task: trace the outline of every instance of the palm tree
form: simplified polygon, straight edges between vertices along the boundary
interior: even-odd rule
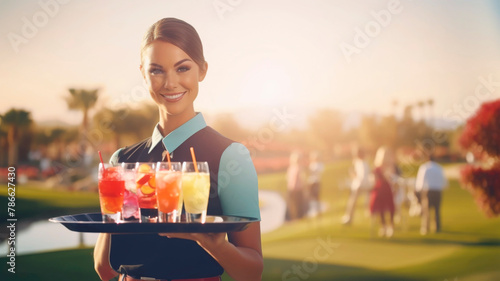
[[[134,140],[138,141],[145,138],[151,134],[151,129],[158,122],[157,109],[155,104],[141,104],[137,109],[128,108],[110,109],[105,107],[96,112],[93,117],[93,121],[96,127],[99,127],[106,138],[111,138],[114,142],[115,148],[121,147],[121,139],[125,136]]]
[[[1,117],[1,123],[7,130],[8,156],[8,165],[17,165],[18,157],[18,144],[20,139],[22,135],[23,130],[28,129],[32,123],[31,112],[20,109],[11,109]]]
[[[112,132],[115,145],[116,149],[121,147],[121,139],[123,134],[130,133],[137,129],[131,125],[131,118],[128,118],[131,110],[126,108],[114,110],[105,107],[96,113],[93,118],[94,124],[104,129],[105,132]]]
[[[98,97],[98,89],[90,90],[69,88],[69,96],[66,96],[65,99],[68,105],[69,109],[74,110],[78,110],[82,111],[83,115],[82,127],[83,133],[86,133],[88,128],[88,111],[96,104]]]
[[[420,110],[420,117],[421,121],[424,121],[425,120],[424,109],[424,108],[426,104],[424,101],[418,101],[416,105],[417,105]]]
[[[74,110],[80,110],[83,114],[83,118],[81,128],[81,135],[82,139],[81,148],[83,152],[86,150],[86,146],[83,140],[84,136],[86,136],[88,131],[88,113],[91,108],[94,107],[98,99],[98,89],[90,90],[69,88],[69,96],[64,97],[68,105],[69,109]]]
[[[63,154],[66,148],[66,146],[64,142],[64,138],[67,130],[59,127],[49,128],[45,128],[37,128],[36,136],[35,141],[36,144],[46,148],[52,149],[52,146],[55,150],[55,155],[51,157],[53,160],[60,161]]]
[[[393,114],[396,119],[397,117],[396,118],[397,110],[399,103],[397,99],[393,99],[392,104],[393,110]]]
[[[427,100],[427,104],[429,107],[429,111],[430,111],[429,115],[429,119],[431,123],[431,126],[433,121],[434,115],[433,108],[434,102],[435,101],[431,98]]]
[[[7,166],[8,164],[7,154],[8,149],[7,138],[7,133],[6,128],[2,127],[1,116],[0,117],[0,151],[2,152],[0,155],[0,166]]]
[[[404,109],[403,119],[406,120],[413,120],[413,113],[414,105],[408,104],[410,105],[406,105]]]

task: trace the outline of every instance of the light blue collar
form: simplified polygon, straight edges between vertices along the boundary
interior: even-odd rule
[[[148,153],[149,153],[162,141],[165,148],[171,153],[185,141],[194,134],[207,126],[204,118],[202,113],[197,113],[194,117],[167,135],[168,136],[163,137],[159,129],[159,125],[157,124],[154,129],[151,139],[152,143]]]

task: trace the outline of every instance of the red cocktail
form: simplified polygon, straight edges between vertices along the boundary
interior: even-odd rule
[[[99,166],[98,183],[101,212],[103,216],[103,221],[108,222],[119,222],[121,218],[125,186],[123,178],[123,171],[121,167],[114,167],[108,164],[101,164]]]

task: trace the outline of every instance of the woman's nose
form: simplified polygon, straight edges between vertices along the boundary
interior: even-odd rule
[[[173,74],[167,74],[165,77],[165,79],[163,87],[168,90],[172,90],[176,88],[178,82],[177,75]]]

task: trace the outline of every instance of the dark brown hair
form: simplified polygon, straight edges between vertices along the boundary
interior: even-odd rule
[[[149,28],[144,37],[141,46],[141,62],[143,53],[146,47],[154,41],[159,40],[173,44],[181,49],[199,66],[201,70],[205,70],[205,59],[203,53],[203,48],[201,40],[196,30],[191,25],[184,21],[174,18],[163,18],[155,23]]]

